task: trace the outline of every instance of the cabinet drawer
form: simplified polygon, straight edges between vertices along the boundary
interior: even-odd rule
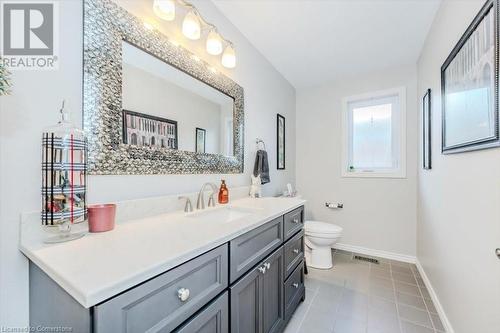
[[[285,320],[289,319],[304,296],[305,289],[304,284],[304,262],[302,261],[296,268],[290,276],[285,282]]]
[[[199,313],[197,314],[186,323],[179,328],[175,330],[175,333],[227,333],[229,330],[229,316],[228,293],[227,291],[220,296]]]
[[[226,288],[228,284],[227,270],[228,266],[228,248],[226,243],[219,247],[150,280],[94,308],[94,331],[100,333],[109,332],[113,333],[118,332],[169,332],[178,326]],[[189,296],[183,301],[179,295],[180,289],[189,290]]]
[[[292,272],[297,265],[303,260],[304,254],[304,238],[303,240],[304,231],[302,230],[297,234],[290,239],[284,246],[285,266],[285,276],[288,277]]]
[[[292,236],[297,232],[303,228],[304,222],[303,214],[304,210],[303,206],[302,206],[284,215],[284,228],[285,240],[289,239]]]
[[[283,241],[283,216],[269,222],[230,241],[230,281],[231,283],[235,281],[246,272],[267,256],[275,249],[281,245]]]

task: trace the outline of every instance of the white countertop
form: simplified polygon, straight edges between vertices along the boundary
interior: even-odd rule
[[[88,308],[197,256],[281,215],[304,204],[305,200],[298,198],[266,198],[254,199],[246,198],[233,201],[229,206],[251,209],[252,213],[237,220],[226,222],[206,222],[188,217],[182,212],[167,213],[117,224],[113,231],[102,233],[91,233],[78,240],[57,244],[45,244],[35,237],[21,234],[20,249],[23,253],[83,306]],[[219,209],[220,207],[206,209]]]

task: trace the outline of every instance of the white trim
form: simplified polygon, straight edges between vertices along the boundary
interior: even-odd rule
[[[415,256],[400,254],[392,252],[381,250],[377,250],[369,248],[358,246],[339,243],[334,244],[334,248],[347,251],[368,255],[394,260],[415,264],[417,260]]]
[[[417,258],[416,265],[418,270],[428,290],[432,300],[440,318],[443,325],[447,333],[453,333],[455,332],[448,318],[445,313],[444,309],[441,304],[434,289],[419,260]]]
[[[342,163],[341,168],[342,177],[367,178],[406,178],[406,138],[407,134],[406,121],[406,107],[407,103],[406,96],[406,86],[395,88],[346,97],[342,99],[342,114],[341,118],[342,122],[341,163]],[[398,95],[400,100],[399,109],[400,107],[400,126],[399,130],[400,142],[400,148],[399,161],[400,165],[397,171],[381,172],[377,172],[357,171],[351,172],[347,170],[348,166],[348,151],[349,133],[348,129],[349,125],[348,114],[348,102],[373,99],[395,94]]]

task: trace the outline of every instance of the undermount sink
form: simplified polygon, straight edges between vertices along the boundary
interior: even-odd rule
[[[228,206],[223,206],[221,207],[209,208],[186,215],[187,218],[200,220],[201,221],[210,223],[211,222],[225,223],[234,221],[248,216],[257,211],[251,208],[247,208]]]

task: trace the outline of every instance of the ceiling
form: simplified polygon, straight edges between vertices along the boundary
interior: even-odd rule
[[[417,60],[441,0],[245,0],[212,0],[219,9],[273,65],[296,89],[335,81],[348,77],[381,70],[391,67],[415,64]]]

